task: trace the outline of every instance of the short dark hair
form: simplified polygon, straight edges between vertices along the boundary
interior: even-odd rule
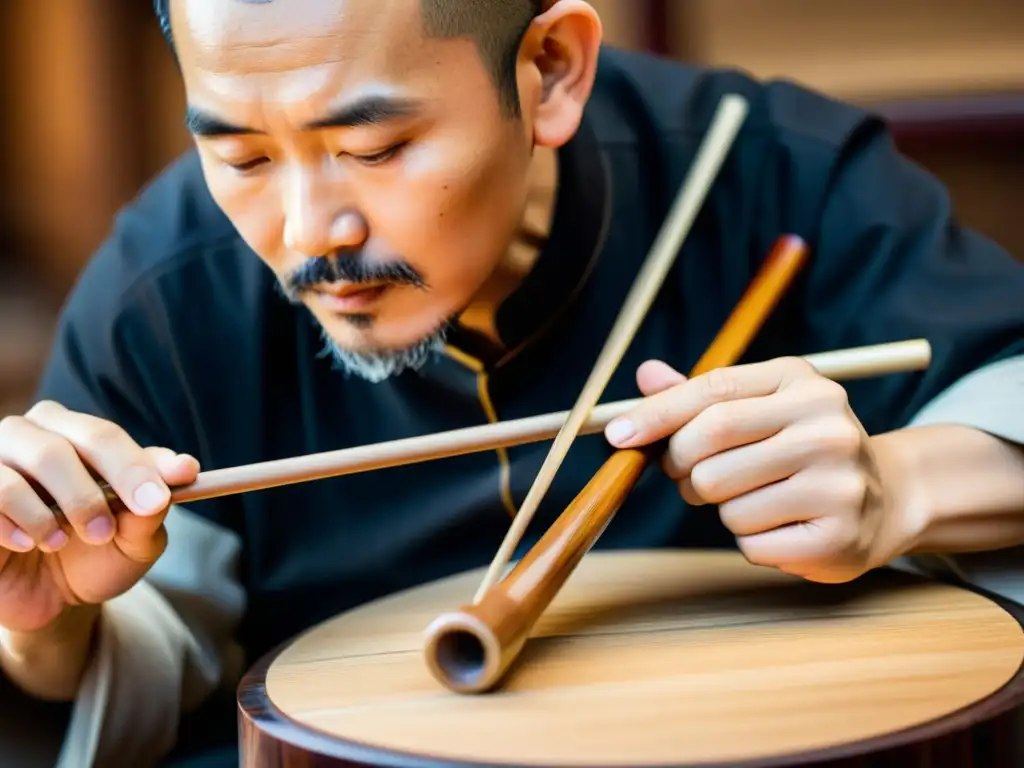
[[[520,43],[532,20],[541,12],[543,0],[420,0],[426,36],[448,38],[468,37],[473,39],[497,89],[502,110],[508,116],[516,117],[521,113],[516,74],[516,64]],[[154,7],[163,34],[173,51],[174,47],[170,19],[169,0],[154,0]],[[270,0],[242,0],[246,2],[270,2]]]

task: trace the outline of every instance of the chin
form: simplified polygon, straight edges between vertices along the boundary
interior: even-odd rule
[[[335,344],[349,352],[370,355],[394,353],[420,345],[426,340],[447,329],[452,319],[445,316],[416,317],[398,316],[386,311],[344,314],[317,313],[317,319],[327,337]]]
[[[427,365],[444,350],[450,321],[446,318],[414,329],[406,323],[382,320],[372,315],[346,315],[320,319],[324,348],[322,355],[331,359],[335,366],[346,374],[377,383],[399,376],[408,371],[415,372]]]

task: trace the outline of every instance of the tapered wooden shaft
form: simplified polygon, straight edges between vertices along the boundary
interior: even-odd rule
[[[427,628],[425,658],[433,675],[450,689],[462,693],[484,693],[499,683],[520,653],[534,625],[581,560],[602,534],[643,473],[654,449],[616,451],[605,463],[538,542],[502,581],[486,593],[483,600],[439,617]]]
[[[484,693],[498,684],[519,655],[534,625],[585,554],[592,548],[661,446],[650,446],[642,450],[629,449],[616,451],[512,572],[471,604],[438,618],[427,628],[424,652],[428,668],[439,682],[458,693]],[[717,336],[691,372],[691,377],[733,364],[741,357],[806,260],[809,251],[804,241],[793,235],[782,236]]]

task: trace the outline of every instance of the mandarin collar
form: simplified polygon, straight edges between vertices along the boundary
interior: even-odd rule
[[[496,329],[505,346],[504,352],[493,352],[472,333],[458,326],[453,328],[447,345],[457,352],[472,357],[488,369],[502,366],[542,335],[567,311],[583,288],[603,247],[611,212],[611,186],[609,166],[586,112],[577,133],[558,152],[558,180],[550,233],[532,268],[522,282],[496,309]]]

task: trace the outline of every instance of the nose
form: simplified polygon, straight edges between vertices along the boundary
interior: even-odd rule
[[[285,218],[283,238],[285,246],[292,251],[311,258],[328,255],[338,250],[362,246],[368,236],[368,229],[365,219],[357,211],[339,202],[338,189],[329,189],[327,183],[310,173],[301,172],[294,175],[285,193]]]

